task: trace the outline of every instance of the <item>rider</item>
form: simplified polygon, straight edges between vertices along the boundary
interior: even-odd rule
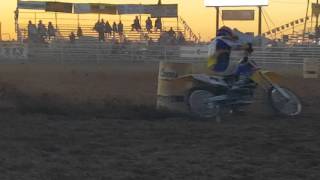
[[[229,27],[225,26],[224,26],[217,31],[217,37],[210,43],[209,48],[208,68],[213,71],[217,73],[225,73],[227,70],[230,64],[230,59],[231,51],[234,49],[245,49],[248,54],[247,53],[245,58],[247,58],[247,55],[251,53],[252,51],[252,45],[248,43],[244,45],[240,43],[237,36],[235,36],[233,32]],[[240,77],[246,76],[247,78],[248,76],[251,72],[251,70],[246,63],[247,61],[248,60],[244,59],[241,64],[237,67],[237,69],[232,75],[236,76],[239,80],[234,84],[241,84],[240,80],[243,81],[243,80],[244,79]]]

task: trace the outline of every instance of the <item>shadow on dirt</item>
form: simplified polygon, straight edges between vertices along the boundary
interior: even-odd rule
[[[17,89],[13,88],[8,85],[2,85],[1,98],[3,103],[4,109],[8,110],[15,111],[22,114],[41,114],[54,115],[71,116],[75,117],[80,116],[87,116],[101,118],[110,118],[133,119],[137,119],[142,118],[148,120],[162,119],[166,118],[179,117],[186,117],[187,115],[170,111],[164,109],[159,111],[155,106],[145,105],[138,105],[133,103],[128,100],[116,98],[106,97],[102,99],[99,103],[93,102],[71,102],[66,100],[62,97],[57,95],[45,93],[37,96],[32,96],[22,92]]]

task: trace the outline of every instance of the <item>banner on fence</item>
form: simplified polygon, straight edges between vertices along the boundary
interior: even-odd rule
[[[303,70],[303,77],[306,78],[318,78],[319,74],[319,60],[315,58],[306,58],[304,59]]]
[[[46,5],[46,11],[49,12],[57,12],[68,13],[72,13],[73,9],[73,4],[71,3],[54,2],[53,2],[47,2]]]
[[[27,59],[28,55],[28,48],[24,46],[15,44],[0,44],[0,57],[6,59]]]
[[[45,10],[46,8],[46,2],[32,1],[18,1],[18,3],[17,8],[20,9],[25,9],[40,10]]]
[[[180,49],[180,57],[185,58],[207,58],[208,56],[208,46],[181,46]]]
[[[253,10],[223,10],[222,13],[222,20],[231,21],[236,21],[243,20],[241,21],[248,20],[254,20],[255,16],[255,11]]]

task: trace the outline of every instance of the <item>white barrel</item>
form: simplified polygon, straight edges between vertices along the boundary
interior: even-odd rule
[[[178,63],[164,62],[160,62],[159,69],[158,86],[158,90],[157,109],[165,109],[178,112],[188,112],[188,108],[187,104],[185,100],[185,96],[186,96],[188,91],[192,88],[193,84],[192,80],[183,79],[179,79],[179,77],[190,74],[192,74],[192,64],[188,63]]]

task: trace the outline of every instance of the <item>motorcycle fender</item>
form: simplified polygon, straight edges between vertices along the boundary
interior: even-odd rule
[[[266,77],[272,82],[278,84],[281,82],[282,78],[282,76],[277,73],[269,71],[257,71],[257,72],[253,74],[252,79],[254,81],[259,84],[259,82],[260,84],[262,80],[263,82],[263,77],[262,79],[261,74]]]
[[[192,74],[194,75],[184,76],[184,78],[192,78],[194,80],[199,81],[205,83],[209,85],[217,86],[228,87],[228,85],[221,77],[209,76],[205,74]]]

